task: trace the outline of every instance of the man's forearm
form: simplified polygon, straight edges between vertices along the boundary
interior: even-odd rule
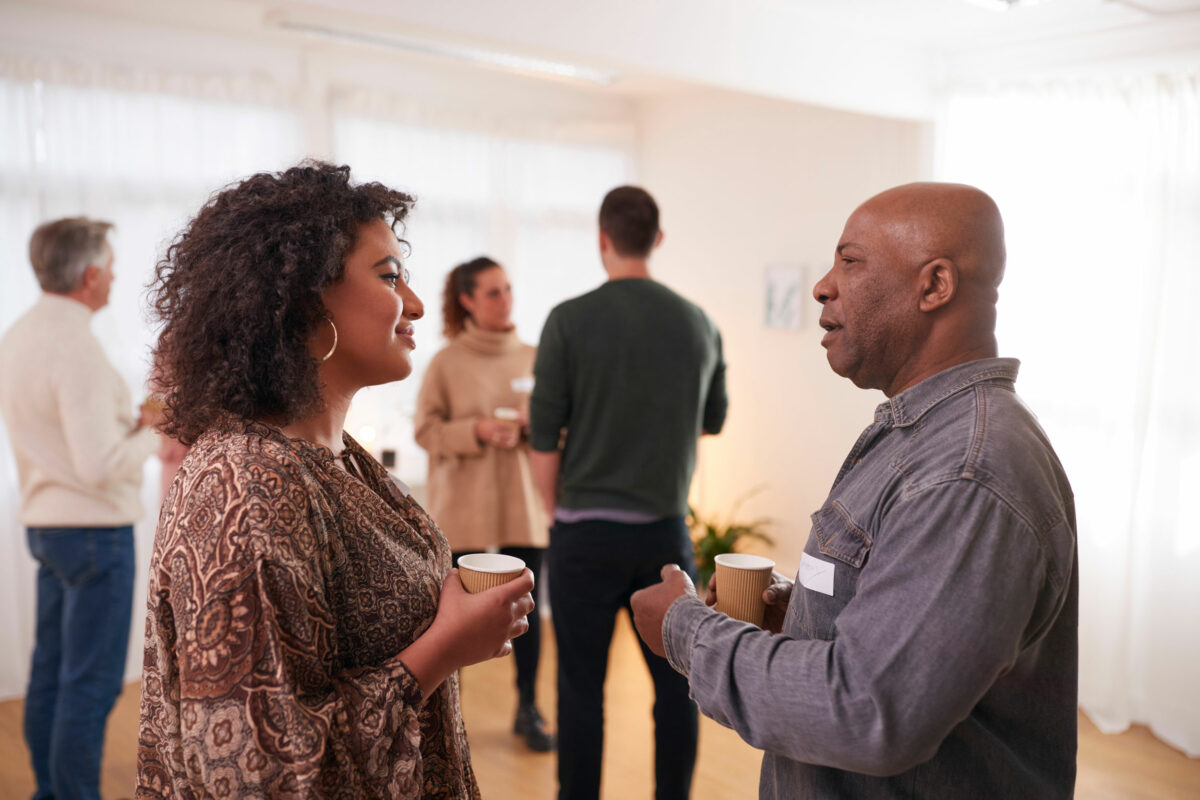
[[[557,494],[557,483],[561,460],[561,451],[544,451],[530,451],[530,464],[534,482],[547,512],[547,519],[553,520]]]

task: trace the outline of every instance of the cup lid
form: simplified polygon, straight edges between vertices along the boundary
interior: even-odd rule
[[[490,553],[477,553],[463,555],[458,558],[458,566],[479,572],[492,573],[507,573],[520,571],[525,568],[525,563],[522,559],[509,555]]]
[[[776,566],[773,560],[758,555],[739,553],[727,553],[715,556],[715,562],[723,566],[739,569],[772,569]]]

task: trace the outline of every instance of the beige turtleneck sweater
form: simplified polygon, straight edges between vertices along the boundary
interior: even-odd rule
[[[429,453],[428,510],[449,541],[453,551],[476,550],[502,546],[547,546],[548,524],[529,470],[527,442],[523,439],[515,449],[505,449],[479,443],[474,431],[476,420],[493,415],[496,408],[519,408],[527,404],[529,387],[520,383],[531,383],[536,348],[521,342],[513,329],[505,332],[484,331],[467,319],[466,329],[435,355],[427,369],[418,398],[415,426],[416,441]]]

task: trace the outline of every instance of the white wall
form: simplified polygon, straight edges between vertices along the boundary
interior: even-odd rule
[[[640,179],[660,204],[665,240],[651,267],[658,277],[706,309],[724,334],[731,408],[724,433],[704,440],[691,498],[699,510],[725,513],[736,498],[761,484],[767,488],[746,503],[741,516],[775,518],[776,561],[789,572],[795,569],[809,529],[808,515],[820,506],[842,461],[884,395],[860,390],[831,372],[819,343],[818,304],[809,302],[803,331],[767,330],[763,323],[765,264],[796,261],[809,265],[807,287],[827,269],[846,217],[863,200],[888,186],[929,177],[931,132],[928,125],[865,116],[717,91],[698,90],[644,102],[641,116]]]

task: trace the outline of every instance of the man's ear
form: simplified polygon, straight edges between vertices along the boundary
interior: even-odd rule
[[[96,284],[102,271],[102,267],[95,264],[88,264],[81,276],[78,284],[78,288],[85,289],[89,289]]]
[[[598,246],[601,253],[604,253],[611,248],[611,241],[607,234],[601,229],[598,234]]]
[[[925,264],[919,274],[920,299],[919,310],[923,312],[929,312],[945,306],[956,296],[959,284],[959,270],[952,260],[939,258]]]
[[[655,242],[652,249],[656,249],[661,245],[663,241],[665,236],[665,232],[660,229],[656,237]]]

